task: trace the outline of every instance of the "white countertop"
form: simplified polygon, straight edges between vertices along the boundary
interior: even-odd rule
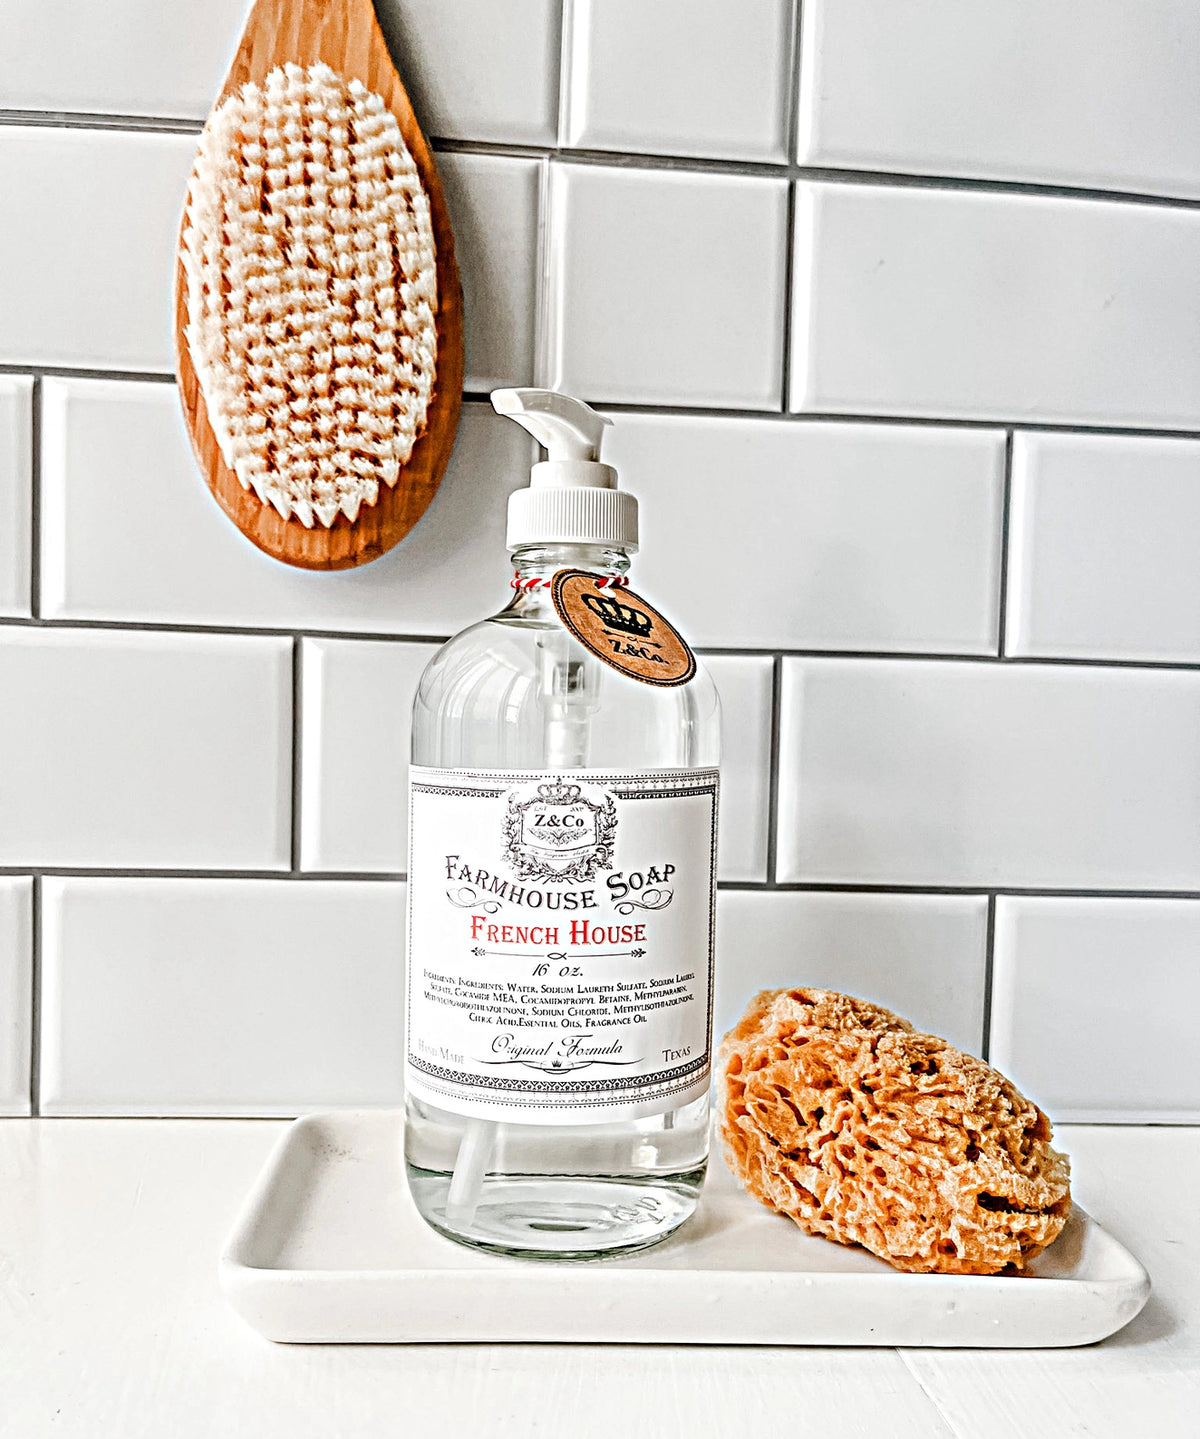
[[[1196,1439],[1200,1425],[1200,1129],[1063,1126],[1057,1138],[1073,1158],[1078,1201],[1143,1260],[1155,1285],[1147,1307],[1124,1331],[1087,1350],[977,1351],[548,1346],[276,1346],[258,1337],[224,1304],[216,1284],[216,1257],[246,1191],[284,1125],[278,1120],[57,1120],[0,1121],[0,1431],[14,1439],[197,1439],[296,1439],[431,1434],[478,1439],[570,1434],[573,1439],[716,1439],[747,1432],[912,1439],[1051,1439],[1075,1434],[1130,1439]]]

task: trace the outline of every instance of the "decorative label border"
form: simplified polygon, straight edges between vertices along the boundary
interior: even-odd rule
[[[492,1078],[429,1064],[413,1055],[411,1040],[411,1005],[406,1005],[405,1041],[406,1065],[413,1070],[461,1090],[490,1092],[551,1093],[571,1108],[597,1102],[607,1096],[618,1097],[623,1089],[652,1089],[661,1085],[683,1089],[691,1086],[686,1080],[707,1072],[711,1065],[715,957],[717,834],[720,771],[714,766],[701,769],[625,771],[575,769],[559,771],[529,770],[458,770],[410,765],[410,791],[454,797],[499,798],[513,785],[562,778],[576,778],[607,787],[623,800],[646,800],[712,796],[713,800],[709,833],[709,912],[708,933],[706,1051],[691,1064],[647,1075],[565,1083],[547,1081]],[[501,788],[429,783],[418,777],[441,777],[483,782],[503,780]],[[408,908],[407,983],[412,981],[411,897]],[[413,806],[409,804],[410,857],[413,852]],[[675,781],[667,788],[646,788],[666,781]],[[662,1096],[647,1093],[639,1097],[647,1102]],[[481,1094],[459,1095],[487,1103]],[[529,1107],[549,1107],[534,1101]]]
[[[578,1081],[569,1085],[531,1079],[476,1076],[467,1076],[461,1072],[430,1064],[420,1059],[410,1059],[411,1067],[432,1077],[456,1084],[468,1083],[472,1088],[480,1088],[502,1092],[599,1094],[672,1083],[691,1076],[708,1067],[709,1059],[706,1054],[687,1065],[649,1075],[631,1076],[609,1080]]]

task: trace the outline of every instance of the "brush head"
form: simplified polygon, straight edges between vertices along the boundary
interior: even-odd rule
[[[437,358],[435,245],[428,198],[395,119],[377,94],[319,64],[275,68],[261,85],[248,84],[217,107],[204,129],[188,189],[182,255],[186,275],[187,343],[221,455],[240,483],[287,518],[330,526],[340,511],[350,520],[378,498],[380,482],[393,487],[423,430],[434,391]]]

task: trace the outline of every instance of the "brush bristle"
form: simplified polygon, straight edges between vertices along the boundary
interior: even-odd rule
[[[182,255],[187,281],[187,342],[221,455],[240,483],[287,518],[330,526],[340,511],[351,521],[378,497],[380,482],[393,486],[424,429],[435,381],[437,284],[429,200],[393,115],[378,95],[326,67],[288,65],[270,72],[262,86],[251,83],[217,107],[205,127],[189,185]]]

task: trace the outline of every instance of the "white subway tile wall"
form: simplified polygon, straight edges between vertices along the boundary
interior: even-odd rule
[[[1200,672],[926,661],[787,659],[783,662],[779,781],[778,874],[783,881],[885,884],[1174,890],[1200,889]]]
[[[33,972],[33,880],[27,877],[0,877],[0,1116],[22,1116],[31,1113],[31,1059]]]
[[[1196,397],[1200,390],[1200,289],[1193,282],[1200,245],[1200,212],[1193,208],[917,187],[799,182],[796,197],[790,407],[796,411],[998,419],[1190,429],[1196,426]]]
[[[289,1114],[298,1109],[397,1102],[402,1090],[404,886],[394,882],[70,877],[42,880],[41,1113],[59,1115]]]
[[[759,0],[734,14],[722,0],[564,0],[564,46],[561,144],[575,148],[754,161],[784,161],[787,156],[792,85],[794,5],[791,0]]]
[[[769,833],[770,779],[773,720],[773,661],[767,656],[704,655],[703,659],[720,695],[722,722],[722,775],[719,807],[718,872],[720,880],[765,882],[768,870],[770,839]]]
[[[4,221],[0,233],[0,362],[164,373],[173,369],[173,259],[188,176],[197,141],[190,135],[94,129],[2,125],[0,129],[0,192],[4,197]]]
[[[0,0],[5,43],[0,49],[0,103],[6,109],[34,112],[74,112],[203,120],[212,106],[234,52],[251,0],[207,0],[202,4],[163,4],[161,0],[128,0],[102,5],[79,4],[77,0]]]
[[[1064,1122],[1107,1122],[1129,1118],[1149,1122],[1200,1122],[1200,1081],[1192,1020],[1200,1006],[1200,905],[1182,900],[1002,896],[997,902],[991,1044],[993,1058],[1038,1102]]]
[[[1037,0],[1004,0],[1004,4],[964,4],[955,0],[804,0],[798,154],[801,164],[939,176],[978,177],[1176,196],[1200,196],[1200,101],[1195,58],[1200,42],[1200,9],[1184,0],[1088,0],[1086,6]]]
[[[556,162],[551,166],[544,378],[549,385],[616,403],[645,403],[779,410],[782,387],[786,260],[787,184],[781,179],[674,169],[625,169]]]
[[[557,129],[560,39],[560,0],[375,0],[376,13],[426,136],[533,146],[553,146]]]
[[[292,643],[281,637],[0,626],[0,758],[0,866],[287,870],[290,862]]]
[[[411,733],[411,712],[421,674],[437,646],[379,641],[312,638],[302,642],[300,701],[301,767],[300,812],[300,865],[308,871],[402,872],[407,868],[408,830],[407,775]]]
[[[191,6],[112,0],[100,20],[78,4],[0,2],[0,193],[0,1017],[0,1113],[283,1114],[320,1104],[395,1103],[400,1088],[407,709],[435,642],[505,602],[504,509],[535,451],[485,400],[495,384],[554,383],[608,410],[609,455],[642,501],[644,549],[633,576],[705,653],[725,705],[717,1020],[725,1028],[757,987],[805,982],[857,991],[1002,1064],[1060,1119],[1200,1119],[1191,1052],[1200,947],[1200,226],[1200,90],[1193,75],[1200,21],[1191,0],[966,6],[953,0],[769,0],[740,10],[699,0],[378,0],[379,16],[445,179],[466,295],[467,398],[452,467],[426,516],[396,551],[355,573],[310,574],[271,562],[226,522],[195,471],[172,381],[171,262],[195,139],[236,42],[246,0]],[[1134,1077],[1106,1060],[1131,1027],[1164,1061]]]
[[[695,643],[726,647],[994,654],[997,642],[1006,436],[1002,430],[716,417],[614,413],[605,453],[641,500],[644,555],[638,562],[639,577]],[[722,514],[720,532],[714,530],[713,515]]]
[[[721,893],[718,909],[718,939],[722,957],[714,996],[716,1030],[719,1035],[735,1025],[749,997],[761,989],[794,986],[801,965],[805,984],[848,992],[895,1010],[925,1030],[942,1035],[969,1052],[978,1053],[983,1039],[988,900],[985,895],[934,895],[797,892],[756,893],[740,890]]]
[[[464,293],[465,389],[476,393],[503,386],[531,385],[534,379],[539,248],[539,207],[545,166],[542,161],[490,155],[449,153],[438,156],[438,166],[450,214]]]
[[[32,469],[33,465],[32,422],[33,381],[30,377],[0,375],[0,617],[30,616]]]
[[[1012,471],[1006,653],[1012,656],[1200,662],[1200,443],[1187,439],[1020,432],[1015,436]]]
[[[454,455],[430,507],[405,542],[368,567],[328,574],[307,572],[269,560],[231,525],[213,501],[194,463],[174,384],[52,377],[44,380],[41,413],[41,613],[46,619],[327,630],[447,636],[498,605],[512,572],[504,547],[506,500],[512,489],[528,482],[533,445],[520,429],[480,402],[464,405]]]

